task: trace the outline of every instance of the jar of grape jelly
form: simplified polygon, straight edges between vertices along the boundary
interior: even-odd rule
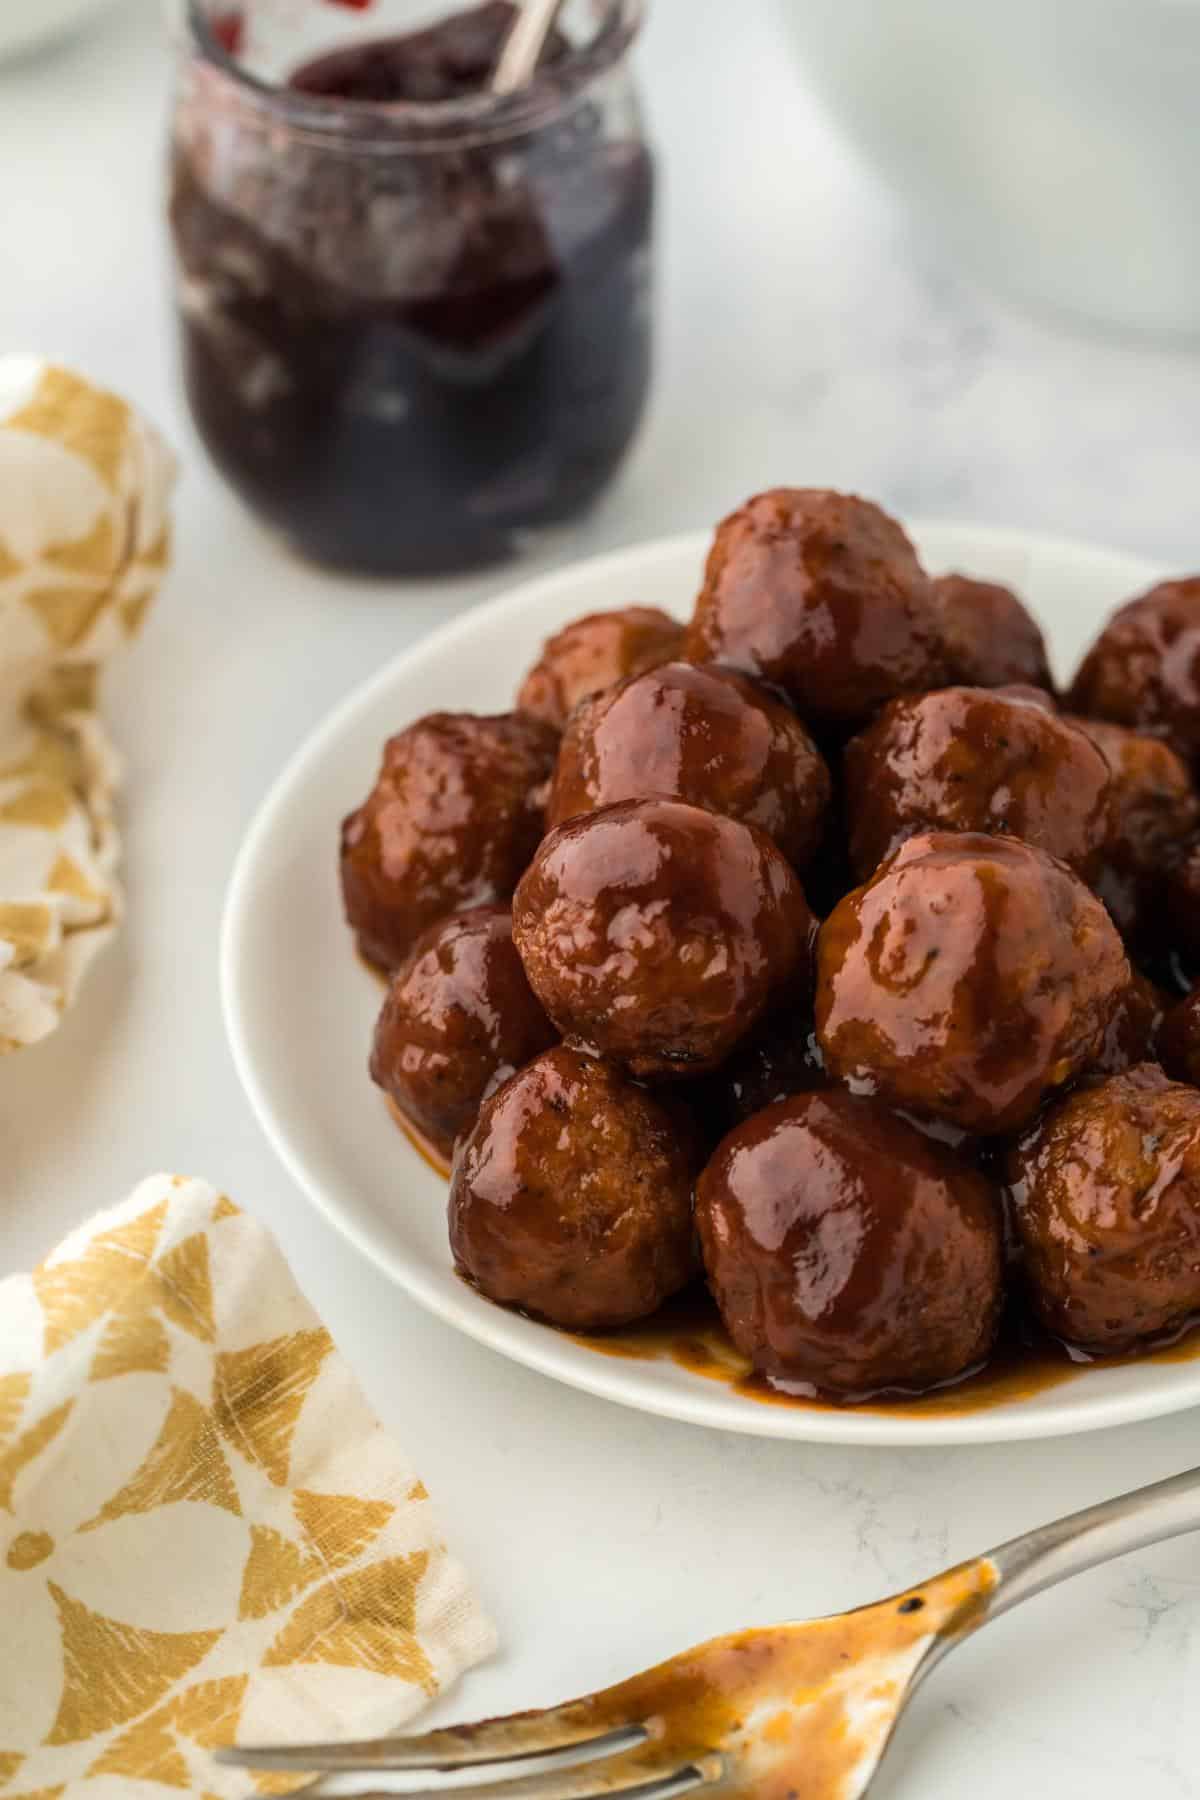
[[[499,0],[441,16],[413,0],[251,0],[235,10],[207,0],[182,0],[182,65],[173,129],[170,209],[185,383],[194,420],[214,462],[250,507],[315,562],[384,574],[474,567],[510,555],[532,529],[572,517],[610,482],[643,413],[650,363],[649,271],[654,177],[627,60],[640,23],[641,0],[568,0],[532,85],[502,100],[487,93],[488,80],[516,8]]]

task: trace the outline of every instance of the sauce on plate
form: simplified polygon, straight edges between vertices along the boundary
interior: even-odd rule
[[[989,1362],[953,1385],[918,1395],[886,1395],[856,1403],[854,1410],[894,1416],[930,1415],[957,1416],[1026,1400],[1085,1375],[1091,1366],[1120,1367],[1135,1363],[1184,1363],[1200,1358],[1200,1333],[1194,1327],[1152,1351],[1091,1360],[1077,1359],[1060,1344],[1011,1317]],[[644,1323],[604,1336],[578,1336],[574,1340],[603,1355],[633,1360],[668,1360],[698,1376],[721,1383],[746,1398],[765,1404],[803,1407],[828,1412],[847,1408],[813,1395],[789,1393],[756,1374],[728,1339],[711,1298],[699,1287],[673,1301]]]

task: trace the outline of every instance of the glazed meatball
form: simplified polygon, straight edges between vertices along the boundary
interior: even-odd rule
[[[345,912],[364,956],[385,969],[396,969],[426,927],[453,911],[509,899],[543,832],[538,791],[552,771],[558,735],[543,722],[518,714],[491,716],[433,713],[388,740],[380,773],[367,800],[343,822],[341,837],[341,875]]]
[[[1128,936],[1158,928],[1167,873],[1182,844],[1200,826],[1200,805],[1187,765],[1167,744],[1112,724],[1076,717],[1071,721],[1086,731],[1108,761],[1112,777],[1113,817],[1109,838],[1095,884],[1121,930]]]
[[[520,686],[516,704],[520,710],[542,719],[561,730],[579,702],[625,678],[667,662],[680,653],[686,628],[656,608],[633,607],[581,617],[547,640],[540,657]]]
[[[707,1276],[730,1337],[757,1368],[790,1387],[851,1399],[890,1389],[918,1391],[951,1381],[985,1360],[993,1344],[1001,1302],[1002,1242],[1000,1200],[984,1177],[875,1102],[835,1090],[800,1095],[762,1111],[726,1137],[703,1173],[697,1189],[696,1214]]]
[[[656,796],[683,800],[755,825],[769,834],[793,864],[801,869],[819,845],[830,794],[830,773],[805,728],[789,707],[748,679],[731,671],[676,662],[628,679],[579,706],[565,731],[547,808],[547,826],[621,801]]]
[[[449,1201],[450,1243],[458,1270],[488,1297],[563,1327],[580,1331],[616,1328],[648,1316],[692,1278],[696,1267],[692,1206],[696,1154],[673,1113],[613,1065],[562,1046],[544,1052],[509,1080],[486,1102],[456,1164]]]
[[[1200,1310],[1200,1091],[1170,1082],[1157,1066],[1147,1063],[1092,1087],[1084,1087],[1049,1111],[1010,1156],[1009,1171],[1016,1221],[1025,1253],[1031,1303],[1046,1326],[1063,1340],[1097,1354],[1121,1352],[1145,1339],[1176,1331]]]
[[[472,1128],[485,1095],[496,1085],[556,1041],[556,1033],[530,989],[513,939],[510,913],[503,908],[478,908],[448,917],[425,932],[394,975],[376,1027],[370,1067],[372,1077],[396,1107],[437,1152],[449,1160],[456,1141]]]
[[[815,926],[799,881],[773,842],[757,828],[673,800],[628,801],[565,823],[545,838],[514,899],[514,934],[531,986],[565,1038],[597,1053],[613,1055],[641,1078],[681,1078],[715,1068],[765,1012],[771,1001],[810,967]]]
[[[862,880],[908,837],[930,828],[1016,836],[1064,860],[1087,879],[1099,870],[1101,853],[1111,834],[1111,779],[1107,759],[1086,733],[1014,693],[963,686],[890,702],[876,722],[846,747],[844,766],[852,861]]]
[[[1170,1008],[1161,1023],[1157,1038],[1158,1060],[1172,1079],[1200,1088],[1200,986]]]
[[[1200,752],[1200,576],[1165,582],[1117,610],[1082,663],[1068,697],[1069,710],[1164,738],[1191,764]]]
[[[819,1043],[831,1075],[892,1104],[984,1135],[1014,1131],[1029,1122],[1046,1094],[1084,1069],[1100,1052],[1111,1017],[1131,974],[1119,936],[1102,904],[1063,863],[1012,837],[932,833],[911,838],[865,886],[848,895],[822,927],[819,940],[816,1020]]]
[[[1180,950],[1190,968],[1200,967],[1200,843],[1183,846],[1183,852],[1167,873],[1165,896],[1168,928],[1174,945]]]
[[[1118,1000],[1098,1055],[1088,1066],[1087,1075],[1113,1075],[1121,1073],[1144,1061],[1158,1059],[1161,1030],[1170,1010],[1170,998],[1150,980],[1134,970],[1130,983]]]
[[[1038,624],[1016,595],[1008,587],[951,573],[933,581],[932,588],[953,681],[974,687],[997,688],[1017,683],[1052,691],[1053,686],[1044,639]]]
[[[859,498],[822,490],[776,489],[755,497],[718,527],[687,641],[687,654],[693,662],[721,662],[772,682],[786,692],[809,723],[834,728],[863,722],[879,704],[898,694],[941,685],[949,673],[930,584],[902,527],[876,506]]]

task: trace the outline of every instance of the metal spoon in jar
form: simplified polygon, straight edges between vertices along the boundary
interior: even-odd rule
[[[489,92],[499,96],[511,94],[529,83],[536,72],[544,47],[565,0],[524,0],[509,31],[489,83]]]

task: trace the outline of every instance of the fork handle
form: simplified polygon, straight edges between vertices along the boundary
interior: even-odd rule
[[[1137,1549],[1200,1529],[1200,1468],[1180,1474],[1084,1510],[1020,1536],[989,1552],[999,1578],[985,1616],[992,1619],[1061,1581]]]

